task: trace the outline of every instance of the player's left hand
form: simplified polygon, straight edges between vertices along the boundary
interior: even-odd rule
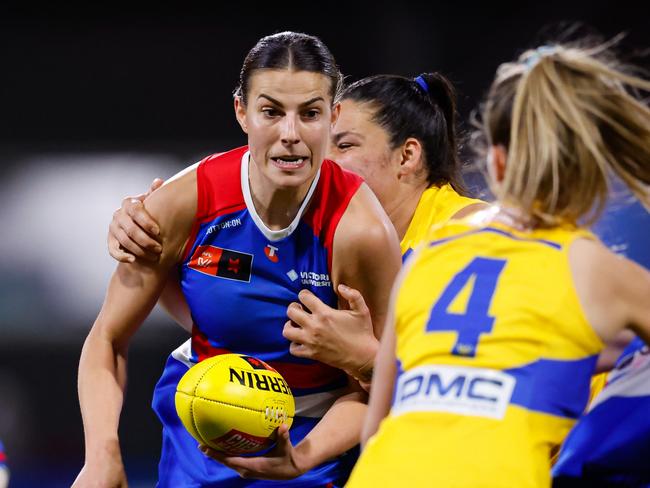
[[[371,370],[378,347],[378,341],[375,337],[370,312],[360,292],[341,283],[338,287],[339,294],[349,305],[349,310],[340,310],[331,308],[310,291],[305,289],[301,290],[298,296],[301,303],[291,303],[286,311],[289,319],[284,325],[283,336],[290,341],[290,354],[299,357],[313,359],[344,370],[354,377],[368,382],[370,378],[366,376],[366,370]]]
[[[276,446],[263,456],[255,457],[246,457],[230,456],[222,452],[216,451],[205,445],[200,445],[199,449],[207,456],[238,472],[243,479],[254,478],[277,480],[284,480],[296,478],[307,470],[301,468],[298,453],[291,443],[287,425],[283,424],[278,428]]]

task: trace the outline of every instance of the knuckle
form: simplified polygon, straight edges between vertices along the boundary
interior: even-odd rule
[[[124,229],[126,234],[128,237],[132,238],[134,237],[136,233],[136,229],[134,225],[130,222],[129,222],[124,225]]]

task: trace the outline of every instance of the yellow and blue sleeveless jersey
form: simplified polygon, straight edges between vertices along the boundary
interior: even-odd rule
[[[451,222],[433,231],[428,242],[414,255],[395,298],[396,353],[398,370],[391,411],[365,449],[351,477],[350,487],[381,486],[508,487],[520,488],[550,486],[550,449],[564,438],[585,407],[589,394],[590,379],[603,344],[587,321],[575,291],[567,256],[570,243],[578,237],[592,237],[585,231],[573,229],[546,229],[523,233],[498,224],[476,228],[467,219]]]
[[[448,183],[437,187],[430,187],[423,192],[408,228],[400,244],[402,254],[405,260],[415,248],[427,238],[432,226],[442,224],[448,221],[457,213],[464,208],[470,205],[485,202],[458,194]]]

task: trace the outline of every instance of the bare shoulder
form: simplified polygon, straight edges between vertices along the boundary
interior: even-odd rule
[[[391,222],[373,193],[364,182],[351,200],[346,211],[343,215],[334,235],[332,266],[332,280],[335,286],[342,283],[356,289],[360,292],[369,308],[376,336],[380,337],[385,322],[391,287],[401,265],[401,258],[399,244],[396,232]]]
[[[196,165],[193,165],[175,176],[164,185],[152,193],[144,202],[145,208],[160,225],[160,235],[163,241],[163,254],[162,259],[174,257],[179,257],[183,247],[188,237],[197,212],[197,176]]]
[[[399,256],[399,244],[396,232],[393,226],[378,200],[364,182],[352,198],[337,228],[334,243],[335,249],[340,246],[345,246],[344,252],[357,251],[361,252],[386,251],[395,251]]]
[[[483,202],[478,202],[470,204],[464,207],[454,214],[451,218],[454,219],[461,219],[480,211],[490,208],[490,204]]]
[[[647,312],[650,305],[650,273],[645,268],[626,258],[615,254],[598,241],[583,238],[574,240],[569,251],[569,261],[577,293],[590,322],[600,337],[606,341],[611,341],[621,329],[628,326],[634,329],[639,325],[639,316]]]

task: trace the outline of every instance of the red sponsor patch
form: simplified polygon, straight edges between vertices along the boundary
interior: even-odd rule
[[[272,440],[267,437],[259,437],[232,429],[229,432],[222,436],[211,440],[210,442],[215,446],[227,453],[233,455],[245,454],[246,453],[258,451],[267,447],[272,443]]]
[[[188,267],[205,274],[212,276],[239,281],[250,282],[253,255],[209,245],[205,246],[198,246],[188,263]]]
[[[264,248],[264,252],[267,258],[274,263],[276,263],[279,261],[279,257],[277,253],[278,249],[278,248],[273,246],[269,244]]]

